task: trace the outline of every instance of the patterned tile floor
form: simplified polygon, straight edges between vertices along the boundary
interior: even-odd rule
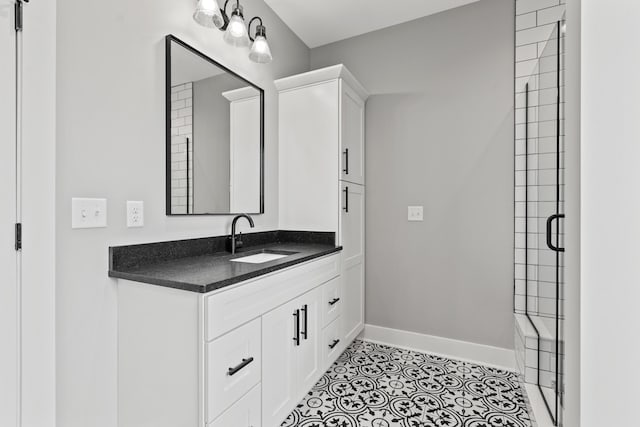
[[[368,342],[356,340],[338,359],[284,422],[283,427],[532,427],[526,407],[525,398],[515,373],[506,371]]]

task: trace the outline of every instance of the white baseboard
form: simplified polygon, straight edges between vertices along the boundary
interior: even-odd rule
[[[512,350],[429,335],[366,324],[362,338],[365,340],[421,352],[434,354],[442,356],[512,371],[516,370],[515,352]]]

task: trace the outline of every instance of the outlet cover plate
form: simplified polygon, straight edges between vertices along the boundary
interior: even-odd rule
[[[127,227],[144,227],[144,203],[141,201],[127,201]]]

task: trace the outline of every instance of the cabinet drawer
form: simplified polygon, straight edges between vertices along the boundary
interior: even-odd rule
[[[342,317],[337,317],[331,324],[324,328],[323,333],[322,347],[323,361],[323,365],[325,370],[331,366],[342,352],[345,344],[340,322]]]
[[[261,319],[258,318],[211,342],[206,345],[206,379],[207,421],[213,420],[259,382],[261,378]]]
[[[248,393],[215,420],[211,423],[207,424],[207,427],[261,427],[261,387],[258,385]]]
[[[321,308],[322,312],[322,326],[325,327],[337,318],[340,314],[342,310],[340,277],[336,277],[322,286],[322,304]]]
[[[242,324],[275,308],[299,296],[339,275],[341,264],[341,257],[339,253],[298,265],[239,285],[231,289],[207,296],[205,301],[206,331],[207,340],[211,340]]]

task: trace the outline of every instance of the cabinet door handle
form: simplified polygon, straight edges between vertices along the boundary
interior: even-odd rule
[[[295,321],[294,325],[295,337],[294,335],[293,340],[297,346],[301,345],[300,344],[300,310],[296,309],[293,314]]]
[[[348,191],[349,187],[347,185],[343,191],[345,195],[345,205],[343,208],[343,209],[347,214],[349,211],[349,195]]]
[[[301,333],[302,336],[306,341],[308,337],[308,307],[306,304],[302,307],[301,311],[302,311],[304,315],[303,320],[304,329]]]
[[[335,339],[330,345],[329,343],[329,348],[332,349],[334,349],[340,341],[339,339]]]
[[[228,376],[232,376],[234,375],[255,360],[254,359],[253,357],[250,357],[246,359],[242,359],[242,362],[238,365],[234,367],[228,369]]]
[[[345,167],[343,170],[343,171],[347,176],[349,173],[349,150],[350,149],[346,148],[343,153],[345,156]]]
[[[332,306],[336,304],[336,303],[340,301],[340,298],[334,298],[333,300],[329,301],[329,305]]]

